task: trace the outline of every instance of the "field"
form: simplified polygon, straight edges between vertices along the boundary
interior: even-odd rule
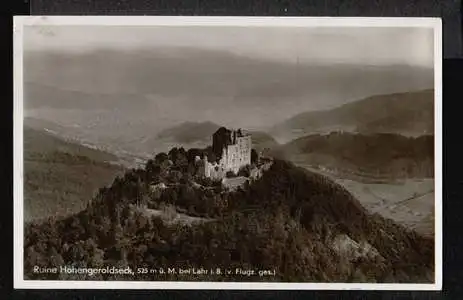
[[[368,178],[361,179],[356,175],[355,179],[336,176],[335,174],[321,171],[310,166],[298,164],[311,171],[320,173],[333,179],[344,187],[358,199],[366,209],[373,213],[378,213],[384,217],[415,230],[423,235],[434,236],[434,208],[435,202],[434,183],[434,179],[406,179],[389,182],[378,180],[371,180]]]
[[[336,181],[346,188],[370,211],[374,213],[378,213],[385,217],[411,228],[424,235],[428,235],[432,236],[434,233],[434,208],[435,202],[434,183],[434,179],[422,179],[424,180],[412,179],[406,180],[402,183],[390,184],[368,184],[347,180],[338,180]]]

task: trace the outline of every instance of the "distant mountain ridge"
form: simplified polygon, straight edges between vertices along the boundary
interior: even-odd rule
[[[160,132],[155,138],[162,139],[171,140],[175,142],[185,143],[189,143],[206,140],[210,139],[212,135],[220,126],[214,123],[209,121],[203,122],[195,122],[187,121],[176,126],[165,129]]]
[[[38,83],[87,93],[118,94],[124,93],[151,94],[170,96],[179,95],[188,90],[191,96],[203,96],[207,94],[213,96],[229,95],[240,96],[263,96],[277,99],[282,96],[303,95],[315,87],[330,86],[327,82],[333,80],[331,87],[342,87],[345,91],[370,88],[373,94],[380,82],[387,87],[386,91],[417,88],[433,83],[432,73],[428,69],[403,65],[383,66],[365,66],[342,64],[325,65],[309,64],[293,64],[246,57],[223,51],[178,47],[166,47],[155,50],[137,50],[132,52],[103,49],[82,53],[46,52],[41,53],[29,52],[25,53],[24,64],[28,71],[25,75],[25,82]],[[49,76],[43,76],[45,71]],[[346,80],[349,84],[346,90]]]
[[[224,51],[209,51],[172,47],[160,48],[155,51],[111,51],[107,49],[83,53],[61,53],[57,52],[25,53],[24,59],[25,75],[25,108],[46,110],[75,109],[70,118],[83,125],[88,121],[87,112],[97,109],[108,109],[115,113],[120,125],[128,129],[133,121],[142,120],[158,128],[173,126],[172,120],[209,120],[216,123],[239,123],[247,127],[267,127],[301,111],[329,107],[371,95],[425,89],[433,86],[433,69],[405,65],[379,66],[339,64],[308,64],[284,63],[240,56]],[[98,130],[107,120],[103,119],[94,129]],[[208,111],[215,111],[210,116]]]
[[[146,143],[151,145],[155,145],[164,142],[169,142],[173,144],[178,144],[187,147],[193,144],[196,146],[207,146],[212,144],[212,134],[222,126],[209,121],[201,122],[197,122],[187,121],[175,126],[163,130],[155,137],[149,139]],[[253,146],[257,150],[259,151],[265,148],[275,148],[278,144],[272,136],[262,131],[247,130],[243,129],[251,134]]]
[[[201,49],[187,49],[180,47],[160,47],[155,51],[150,50],[116,51],[105,49],[84,53],[46,52],[27,52],[24,56],[24,68],[28,70],[24,75],[24,98],[25,112],[38,118],[66,125],[63,131],[93,144],[103,144],[114,152],[128,152],[145,157],[158,150],[155,137],[159,131],[186,120],[207,120],[216,124],[231,124],[251,128],[268,128],[294,114],[311,109],[329,107],[374,94],[423,89],[433,85],[433,69],[403,65],[383,66],[332,64],[326,65],[286,63],[245,57],[224,51],[205,51]],[[268,132],[271,136],[276,137],[273,132]]]
[[[346,104],[330,110],[305,112],[297,115],[281,123],[274,126],[270,131],[276,136],[282,137],[287,136],[286,140],[293,138],[315,133],[326,133],[337,130],[364,133],[395,133],[407,135],[413,135],[432,134],[434,130],[434,90],[422,90],[422,91],[373,96],[357,101]]]

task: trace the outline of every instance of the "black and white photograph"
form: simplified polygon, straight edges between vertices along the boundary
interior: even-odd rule
[[[186,17],[15,17],[14,36],[14,152],[15,288],[135,288],[158,289],[182,288],[237,289],[441,289],[442,271],[442,145],[441,20],[436,18]]]

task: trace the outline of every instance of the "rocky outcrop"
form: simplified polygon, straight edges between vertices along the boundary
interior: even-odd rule
[[[375,248],[366,241],[362,241],[359,243],[352,239],[347,235],[343,234],[339,234],[333,239],[331,243],[331,248],[344,258],[350,261],[354,261],[360,258],[364,258],[374,260],[378,259],[382,260],[383,259],[377,249]]]

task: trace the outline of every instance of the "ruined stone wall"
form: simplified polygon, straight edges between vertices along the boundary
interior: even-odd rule
[[[243,134],[241,130],[233,131],[222,127],[214,133],[212,149],[214,154],[220,159],[218,161],[210,163],[206,158],[201,159],[200,173],[207,177],[219,179],[225,177],[227,172],[231,171],[236,174],[243,167],[251,163],[251,153],[252,143],[251,136]]]
[[[221,163],[226,171],[232,171],[236,173],[243,167],[251,163],[251,136],[245,136],[236,138],[236,143],[232,145],[228,145],[224,150],[222,156]]]
[[[199,175],[214,179],[221,179],[225,176],[226,172],[224,168],[221,164],[215,162],[213,163],[208,162],[207,157],[202,158],[204,159],[199,160],[197,165],[198,167],[198,171]]]

